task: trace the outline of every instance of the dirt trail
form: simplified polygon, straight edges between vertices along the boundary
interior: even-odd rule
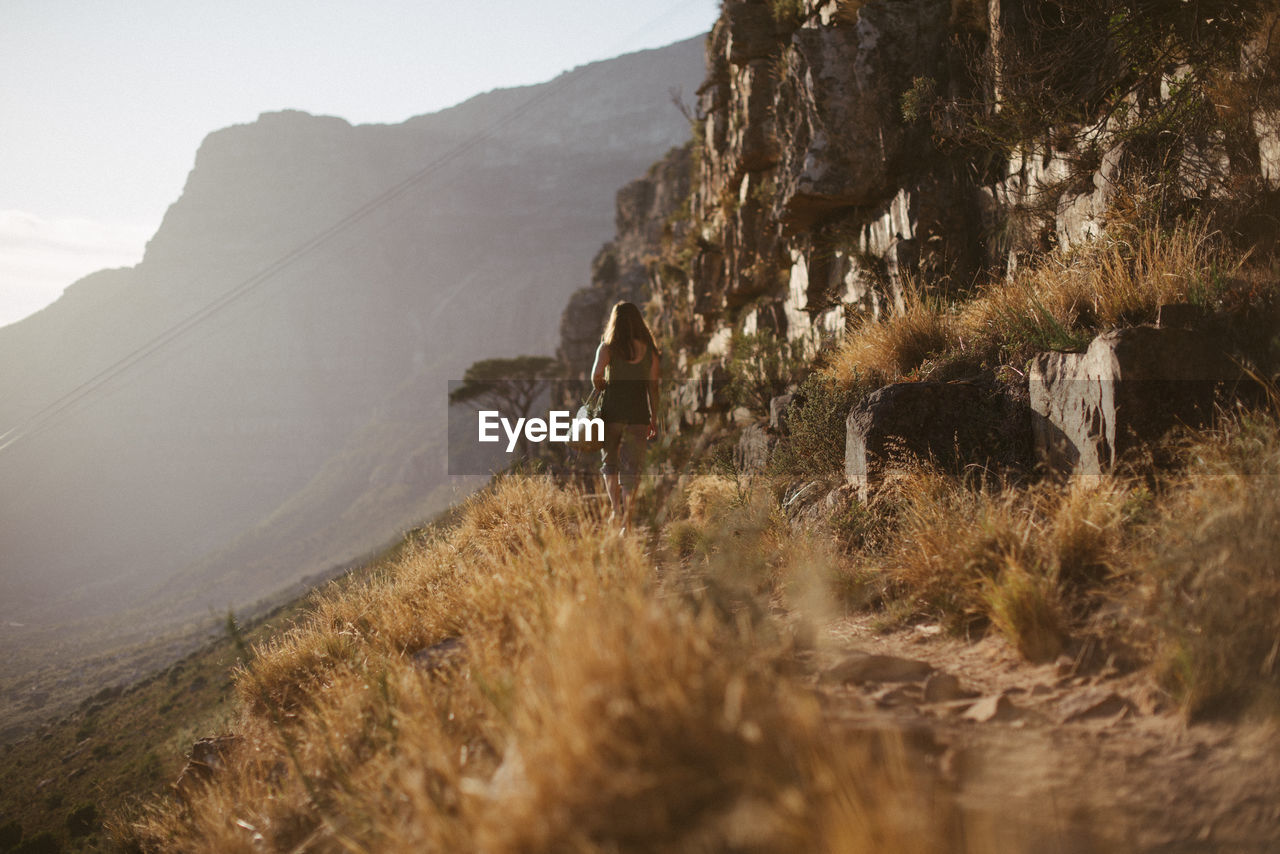
[[[921,626],[882,635],[865,615],[830,624],[812,662],[832,719],[851,726],[897,728],[954,793],[970,824],[997,850],[1052,852],[1280,852],[1280,731],[1259,724],[1214,722],[1188,726],[1141,672],[1124,675],[1105,669],[1090,673],[1062,664],[1028,665],[998,636],[971,643],[944,636],[934,628]]]

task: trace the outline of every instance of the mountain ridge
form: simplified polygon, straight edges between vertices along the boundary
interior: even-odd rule
[[[164,609],[172,624],[228,607],[244,607],[304,576],[364,554],[443,506],[445,386],[477,357],[553,349],[562,301],[587,276],[591,255],[613,232],[613,191],[689,134],[687,121],[670,102],[669,89],[692,89],[703,73],[702,39],[698,38],[570,71],[556,81],[470,99],[434,122],[430,113],[396,125],[352,125],[344,119],[284,110],[213,132],[204,140],[180,198],[169,208],[140,265],[86,276],[46,311],[0,331],[0,364],[24,367],[0,373],[0,422],[7,430],[113,365],[143,353],[142,361],[0,455],[0,476],[15,486],[0,497],[0,538],[5,542],[2,616],[28,625],[4,634],[21,653],[6,664],[3,678],[20,678],[36,659],[37,625],[64,644],[122,613],[148,614],[173,577],[187,578],[178,603]],[[358,543],[317,542],[305,571],[288,569],[293,544],[262,541],[251,563],[272,571],[250,575],[222,566],[235,583],[220,585],[188,573],[284,508],[354,508],[369,523]],[[268,287],[252,287],[160,351],[146,355],[152,341],[267,272]],[[325,231],[438,160],[447,165],[349,228]],[[441,459],[417,470],[427,478],[398,483],[405,466],[386,461],[386,452],[432,453]],[[293,501],[325,468],[350,494]],[[421,398],[393,418],[387,404],[406,388]],[[507,105],[532,101],[534,107],[502,124]],[[330,234],[320,251],[294,252],[325,232]],[[327,520],[311,519],[311,530],[328,532]],[[394,498],[370,503],[370,489]]]

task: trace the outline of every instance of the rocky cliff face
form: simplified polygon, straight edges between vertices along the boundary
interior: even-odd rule
[[[626,185],[616,194],[615,213],[616,236],[599,250],[591,264],[591,283],[571,296],[561,318],[559,355],[571,379],[582,381],[587,379],[608,311],[615,302],[625,300],[642,304],[650,297],[652,268],[664,241],[672,240],[675,218],[687,201],[690,190],[691,143],[669,151],[665,158],[651,166],[645,176]]]
[[[599,337],[599,318],[610,299],[637,298],[643,281],[659,331],[674,347],[669,363],[698,390],[699,406],[716,406],[710,390],[733,333],[772,333],[812,352],[861,317],[876,318],[901,300],[903,274],[927,270],[938,280],[970,277],[981,253],[979,198],[959,185],[946,164],[922,156],[929,148],[928,132],[901,119],[900,99],[917,78],[941,79],[949,87],[958,56],[951,37],[962,28],[968,50],[986,45],[986,21],[956,20],[962,13],[937,2],[884,0],[866,5],[811,1],[791,20],[766,0],[729,0],[707,43],[708,76],[700,88],[691,154],[682,151],[659,163],[641,183],[647,198],[667,199],[645,219],[623,215],[635,204],[627,193],[620,195],[618,243],[637,246],[663,222],[662,240],[629,251],[620,277],[616,250],[606,247],[593,272],[594,287],[575,295],[562,325],[562,354],[574,368],[587,358],[586,345]],[[686,183],[690,191],[682,208],[677,201]]]
[[[20,442],[0,453],[0,540],[3,544],[0,616],[26,625],[9,647],[69,639],[51,627],[63,619],[135,612],[132,628],[238,606],[383,543],[449,501],[444,455],[447,382],[478,358],[553,350],[560,309],[585,276],[584,262],[610,234],[612,192],[688,135],[687,123],[670,101],[671,89],[692,90],[703,73],[702,39],[578,69],[549,84],[486,94],[456,107],[395,126],[352,126],[342,120],[286,111],[213,133],[204,141],[182,197],[171,207],[139,267],[91,275],[47,310],[0,333],[0,422],[6,429],[36,415]],[[103,368],[128,362],[121,375],[79,397]],[[44,408],[66,393],[74,404],[46,420]],[[147,343],[172,333],[172,342],[151,354]]]
[[[644,252],[651,317],[670,346],[672,372],[699,391],[676,404],[682,420],[696,422],[728,405],[715,392],[736,335],[771,334],[809,356],[840,339],[847,329],[900,310],[912,294],[964,295],[984,277],[999,276],[1031,251],[1076,244],[1100,235],[1117,188],[1155,162],[1176,164],[1181,201],[1229,208],[1231,187],[1271,183],[1274,124],[1264,127],[1268,110],[1243,106],[1233,119],[1212,115],[1208,62],[1234,67],[1236,77],[1275,61],[1275,27],[1266,18],[1242,48],[1234,30],[1195,38],[1174,32],[1191,51],[1177,63],[1147,54],[1140,43],[1150,22],[1087,14],[1085,4],[1065,3],[1051,16],[1038,4],[991,0],[797,0],[727,0],[707,44],[708,77],[700,88],[694,132],[690,195],[684,208],[666,207],[664,239]],[[626,288],[612,289],[614,266],[597,264],[595,289],[577,297],[564,321],[562,351],[576,366],[586,349],[577,336],[603,301],[633,290],[642,273],[633,267]],[[619,241],[637,239],[644,232],[619,219]],[[684,162],[669,158],[649,176],[670,174]],[[1138,74],[1123,62],[1146,63]]]
[[[927,131],[904,123],[899,102],[917,78],[952,86],[952,9],[932,2],[806,3],[803,13],[787,19],[774,3],[729,2],[709,41],[709,76],[701,91],[699,135],[703,143],[691,208],[693,233],[691,268],[699,296],[690,329],[670,320],[671,329],[698,349],[698,341],[724,341],[726,330],[769,331],[814,349],[860,316],[876,317],[901,296],[902,273],[926,268],[938,279],[967,277],[975,264],[976,200],[966,197],[946,163],[930,157]],[[680,285],[664,282],[663,304],[672,304]],[[965,32],[980,45],[985,31]]]

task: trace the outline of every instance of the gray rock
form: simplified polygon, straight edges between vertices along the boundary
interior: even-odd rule
[[[955,675],[940,672],[932,674],[926,681],[924,687],[924,702],[929,703],[943,703],[977,696],[974,692],[964,689],[959,679]]]
[[[737,174],[768,169],[777,163],[780,155],[776,121],[769,119],[776,96],[776,76],[773,69],[773,60],[761,59],[733,70],[732,105],[737,113],[756,117],[754,121],[731,125],[726,129],[728,159]]]
[[[906,683],[884,688],[876,692],[872,697],[873,701],[880,707],[891,708],[906,705],[915,705],[924,699],[922,687],[917,684]]]
[[[1055,218],[1055,228],[1059,244],[1065,248],[1081,245],[1101,235],[1103,231],[1103,224],[1114,192],[1123,155],[1123,146],[1117,145],[1104,152],[1100,167],[1091,175],[1087,191],[1074,194],[1064,194],[1059,202]]]
[[[933,672],[933,666],[925,662],[888,655],[856,652],[826,670],[823,675],[823,681],[859,684],[869,682],[909,682],[923,679]]]
[[[734,449],[733,456],[735,469],[741,473],[754,474],[763,473],[767,469],[771,453],[777,441],[777,437],[771,434],[763,424],[752,424],[744,429]]]
[[[778,435],[785,435],[789,433],[788,415],[796,396],[792,394],[784,394],[771,399],[769,407],[769,429]]]
[[[1280,189],[1280,111],[1258,111],[1254,117],[1254,130],[1258,140],[1260,173],[1267,186],[1274,190]]]
[[[1239,381],[1241,372],[1211,335],[1185,329],[1142,326],[1099,334],[1084,353],[1045,353],[1032,360],[1029,382],[1034,440],[1039,457],[1053,467],[1089,475],[1110,471],[1124,451],[1157,438],[1174,425],[1201,426],[1210,422],[1217,392]]]
[[[726,410],[729,404],[727,389],[730,376],[722,361],[716,360],[709,362],[691,365],[688,370],[688,380],[678,384],[676,392],[679,407],[684,411],[701,413]]]
[[[1188,328],[1204,321],[1206,314],[1203,308],[1187,303],[1174,303],[1161,306],[1157,309],[1156,326],[1162,328]]]
[[[1115,720],[1134,710],[1135,706],[1131,701],[1113,692],[1107,692],[1102,694],[1094,693],[1069,697],[1060,704],[1058,710],[1060,718],[1063,722],[1075,722],[1106,719]]]
[[[415,667],[426,672],[433,672],[452,664],[465,654],[466,644],[463,639],[456,637],[448,637],[413,654],[412,659]]]
[[[890,385],[868,395],[850,413],[846,422],[845,478],[865,502],[875,480],[894,464],[914,460],[932,460],[944,466],[983,461],[994,458],[999,444],[1000,404],[977,384],[922,382]]]
[[[1023,710],[1019,709],[1007,696],[1001,694],[982,698],[975,703],[962,715],[966,719],[981,723],[994,722],[1004,722],[1018,720],[1023,716]]]
[[[917,76],[934,76],[949,13],[948,5],[918,0],[894,0],[861,5],[852,25],[801,28],[793,34],[786,73],[779,86],[778,121],[783,153],[783,204],[787,221],[801,227],[837,207],[875,204],[893,195],[892,186],[907,135],[900,119],[900,98]]]
[[[1254,111],[1252,118],[1253,131],[1258,142],[1258,161],[1260,177],[1271,190],[1280,190],[1280,109],[1262,107]],[[1241,50],[1241,71],[1248,75],[1265,74],[1269,63],[1275,62],[1276,42],[1275,13],[1271,13],[1250,39],[1246,41]]]

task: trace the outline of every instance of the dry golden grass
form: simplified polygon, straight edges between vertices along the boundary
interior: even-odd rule
[[[1094,334],[1107,329],[1153,321],[1162,305],[1186,302],[1210,307],[1223,298],[1229,280],[1238,275],[1246,258],[1232,255],[1220,236],[1198,222],[1181,222],[1170,230],[1117,228],[1124,237],[1105,237],[1067,252],[1047,255],[1039,265],[1019,270],[1013,277],[991,282],[970,300],[948,308],[925,299],[910,287],[904,312],[850,332],[828,362],[827,373],[838,381],[871,389],[895,381],[950,358],[960,357],[979,365],[1022,364],[1037,351],[1082,348]],[[1269,289],[1275,290],[1274,278],[1267,279]]]
[[[238,743],[225,768],[186,804],[159,805],[132,827],[127,845],[149,851],[722,851],[956,851],[964,830],[955,810],[911,764],[895,739],[831,729],[812,694],[787,676],[791,649],[787,631],[762,629],[768,613],[716,599],[715,583],[664,590],[636,540],[613,536],[577,495],[540,480],[509,479],[471,502],[457,529],[405,549],[370,584],[329,595],[310,620],[263,649],[239,683],[244,703]],[[784,538],[769,516],[723,494],[705,510],[729,525],[704,554],[709,578],[729,565],[751,577],[783,571]],[[449,637],[464,644],[426,668],[411,655]],[[723,515],[732,505],[746,510],[740,524]]]
[[[880,322],[872,321],[849,333],[827,362],[826,373],[844,384],[854,383],[873,388],[898,380],[920,366],[931,356],[941,353],[953,344],[951,317],[912,288],[908,288],[903,311]]]
[[[1146,573],[1152,584],[1152,602],[1158,634],[1157,664],[1164,680],[1191,715],[1257,706],[1272,715],[1280,711],[1280,429],[1275,419],[1238,418],[1215,437],[1193,448],[1194,462],[1168,500],[1161,505],[1155,531],[1156,551]]]
[[[1147,624],[1165,676],[1193,712],[1228,699],[1279,697],[1280,590],[1274,554],[1280,553],[1280,434],[1274,423],[1242,422],[1231,434],[1206,438],[1188,452],[1199,463],[1151,497],[1116,477],[1017,488],[968,484],[927,471],[900,475],[893,493],[866,512],[890,515],[893,534],[874,549],[842,558],[829,538],[791,526],[765,490],[714,476],[689,482],[680,515],[694,542],[670,564],[656,564],[637,539],[614,536],[581,496],[542,479],[510,478],[469,502],[454,530],[411,541],[364,586],[331,589],[307,621],[259,650],[251,669],[240,674],[239,743],[210,784],[182,803],[157,804],[126,832],[125,846],[152,851],[487,851],[922,851],[1005,850],[972,837],[972,826],[897,739],[835,726],[796,674],[796,651],[809,641],[795,614],[822,619],[831,575],[843,560],[861,560],[918,612],[965,627],[989,622],[1032,660],[1053,657],[1100,597],[1130,602],[1117,587],[1145,589]]]
[[[916,613],[943,620],[958,631],[991,622],[1030,660],[1048,660],[1060,652],[1083,597],[1107,578],[1124,557],[1124,525],[1129,491],[1121,481],[1107,478],[1077,479],[1067,484],[1043,484],[1027,488],[972,486],[925,469],[901,476],[895,488],[900,497],[892,545],[882,553],[865,557],[884,583]]]
[[[1099,330],[1153,321],[1161,305],[1186,302],[1208,305],[1218,297],[1226,279],[1237,272],[1244,258],[1229,259],[1220,239],[1201,223],[1180,223],[1170,231],[1123,229],[1128,238],[1105,237],[1069,252],[1047,256],[1039,266],[1021,271],[1010,280],[995,282],[962,308],[956,322],[956,335],[990,357],[1020,362],[1036,350],[1078,346]]]
[[[1050,660],[1083,634],[1141,655],[1154,664],[1154,672],[1190,715],[1255,707],[1273,715],[1280,711],[1280,488],[1280,416],[1238,416],[1221,429],[1182,439],[1179,468],[1132,479],[1123,476],[1077,477],[1067,481],[996,487],[962,481],[924,468],[894,474],[864,512],[882,532],[848,558],[863,580],[881,589],[893,618],[922,617],[939,620],[959,633],[981,632],[989,624],[1031,661]]]

